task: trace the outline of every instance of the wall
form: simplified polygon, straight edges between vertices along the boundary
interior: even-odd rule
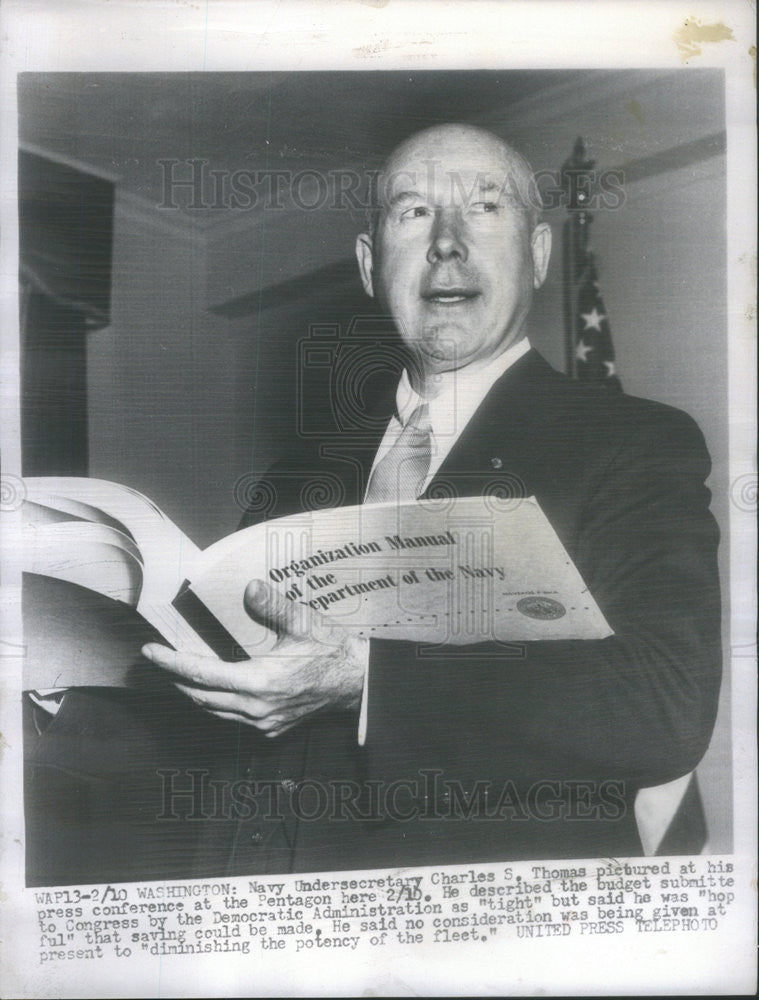
[[[89,337],[90,476],[121,481],[147,494],[202,547],[234,527],[232,491],[233,427],[246,416],[236,408],[234,389],[238,344],[228,324],[205,309],[205,253],[203,241],[192,228],[168,224],[156,213],[136,208],[130,201],[117,198],[115,217],[111,325]]]

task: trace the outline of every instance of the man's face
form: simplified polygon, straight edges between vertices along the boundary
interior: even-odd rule
[[[443,126],[411,138],[391,159],[379,181],[380,215],[374,241],[367,234],[358,238],[357,251],[365,287],[393,317],[404,341],[417,355],[425,373],[441,372],[488,360],[522,338],[534,288],[543,283],[550,246],[550,230],[544,225],[532,230],[528,211],[517,193],[517,186],[526,191],[524,169],[493,135],[464,126]]]

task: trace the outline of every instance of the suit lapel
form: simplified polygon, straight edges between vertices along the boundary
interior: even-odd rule
[[[557,419],[557,389],[565,379],[553,370],[537,351],[531,349],[495,382],[431,481],[424,495],[430,497],[479,495],[491,488],[511,496],[530,495],[534,490],[530,472],[535,466],[535,455],[546,433],[546,425]],[[340,480],[344,491],[343,505],[361,504],[372,465],[395,405],[395,385],[388,387],[365,413],[360,426],[343,434],[339,439],[322,443],[319,448],[320,457]]]
[[[530,350],[502,375],[494,384],[445,459],[429,485],[425,496],[444,495],[453,488],[453,496],[479,495],[491,487],[507,491],[509,496],[528,496],[533,490],[527,470],[534,465],[535,451],[545,431],[546,424],[555,419],[555,398],[556,382],[562,379],[535,350]]]

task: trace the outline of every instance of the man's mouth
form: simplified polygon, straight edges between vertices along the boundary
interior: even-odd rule
[[[469,301],[475,298],[480,294],[478,290],[460,287],[452,287],[450,288],[434,288],[424,292],[422,296],[426,301],[441,305],[454,305]]]

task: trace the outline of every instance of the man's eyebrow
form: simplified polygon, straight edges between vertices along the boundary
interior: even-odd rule
[[[404,190],[397,192],[391,196],[387,202],[387,207],[391,208],[400,203],[415,200],[425,200],[423,195],[420,192],[413,190]]]
[[[480,181],[472,190],[472,194],[484,195],[495,194],[504,200],[521,201],[519,194],[510,178],[506,178],[502,181],[497,181],[490,179]]]

